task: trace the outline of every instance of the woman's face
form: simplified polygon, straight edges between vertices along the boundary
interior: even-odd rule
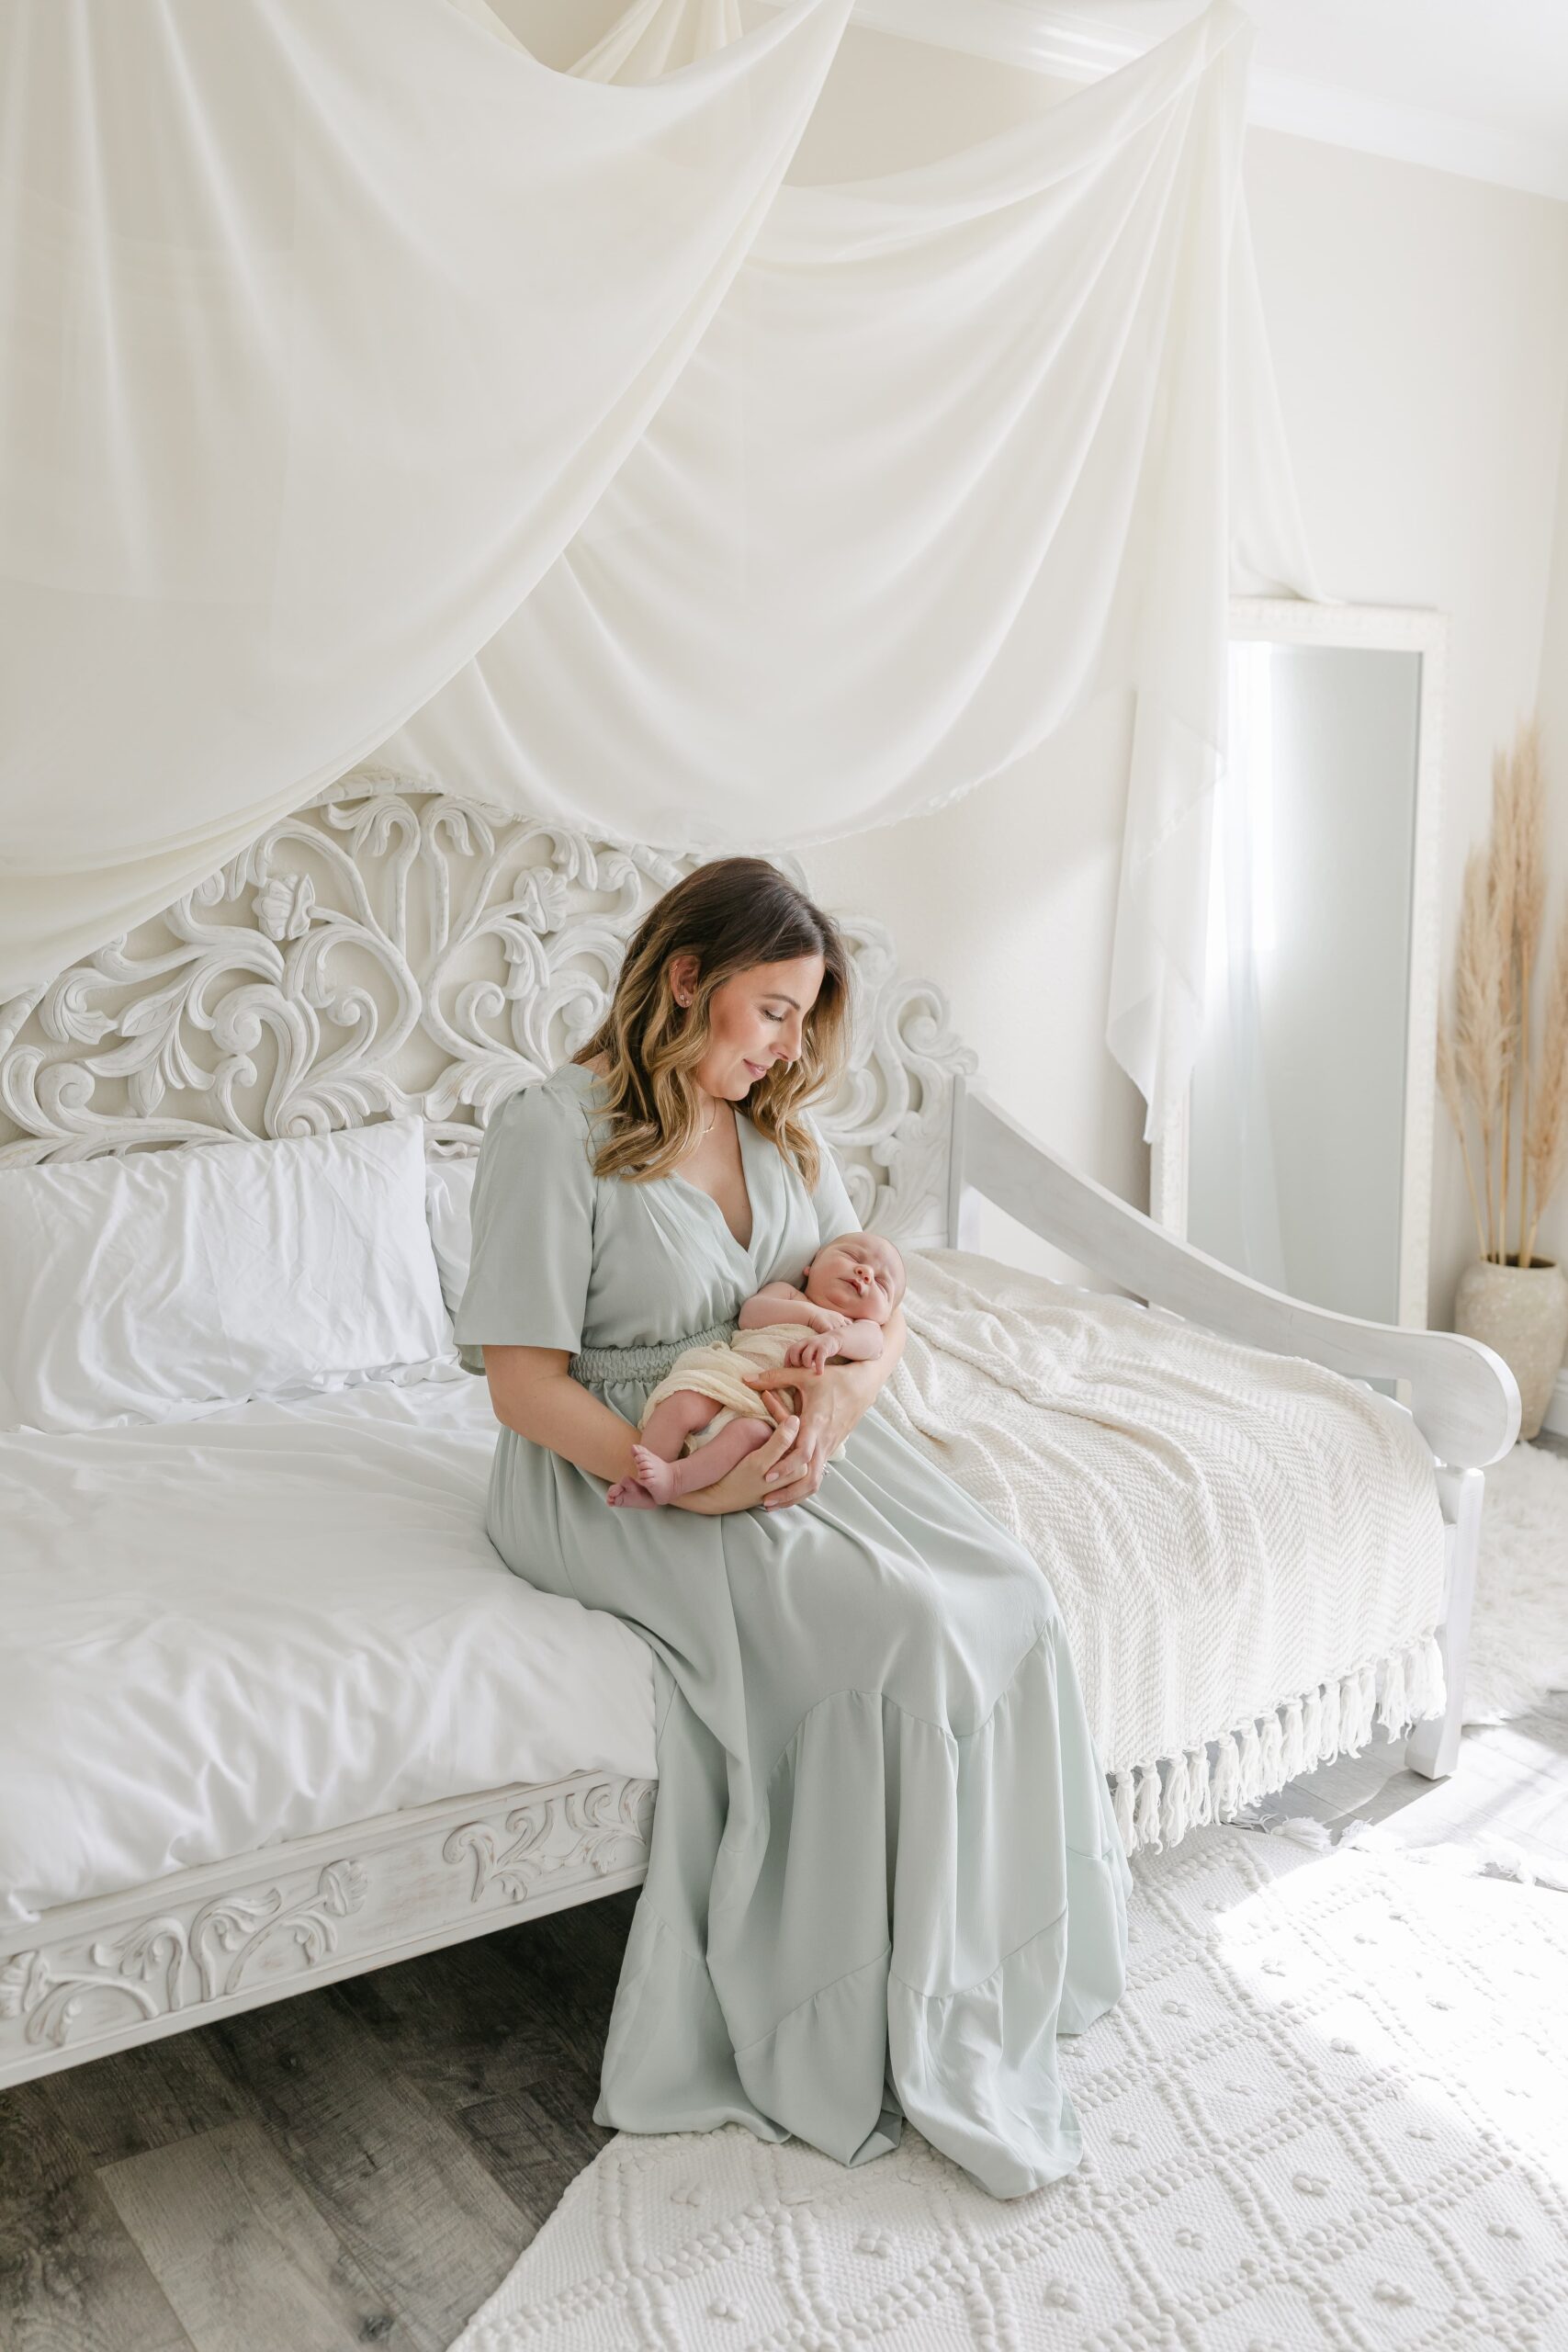
[[[801,1052],[804,1023],[821,986],[826,964],[819,954],[789,961],[754,966],[721,983],[710,1001],[710,1036],[707,1049],[694,1074],[698,1084],[712,1096],[739,1101],[770,1070],[775,1061],[794,1062]],[[694,959],[677,957],[671,967],[671,983],[678,996],[694,984]]]

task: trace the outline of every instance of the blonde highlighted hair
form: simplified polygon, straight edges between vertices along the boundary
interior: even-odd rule
[[[800,1110],[838,1078],[847,1054],[850,1013],[850,958],[838,926],[766,859],[733,855],[699,865],[654,903],[629,944],[606,1018],[572,1058],[581,1065],[604,1057],[604,1091],[608,1134],[596,1157],[594,1174],[647,1182],[671,1172],[702,1134],[694,1072],[709,1046],[711,998],[723,982],[755,967],[818,955],[825,964],[821,987],[803,1022],[801,1057],[792,1065],[776,1061],[746,1098],[747,1116],[794,1159],[809,1191],[820,1173],[818,1148]],[[682,954],[694,956],[698,971],[689,1008],[676,1004],[670,967]]]

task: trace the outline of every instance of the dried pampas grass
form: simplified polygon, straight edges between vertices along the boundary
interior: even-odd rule
[[[1545,856],[1545,801],[1538,725],[1533,723],[1520,729],[1515,765],[1515,786],[1512,796],[1514,863],[1513,926],[1519,967],[1518,1012],[1521,1085],[1518,1233],[1526,1264],[1530,1255],[1524,1237],[1534,1229],[1529,1215],[1527,1193],[1530,1168],[1530,1003],[1534,968],[1538,961],[1546,899]],[[1506,1143],[1506,1115],[1505,1112],[1505,1150]]]
[[[1535,1212],[1528,1229],[1522,1263],[1529,1264],[1540,1217],[1562,1177],[1568,1152],[1568,901],[1566,898],[1557,933],[1555,957],[1545,1006],[1541,1073],[1525,1136],[1525,1160],[1534,1193]]]
[[[1483,1254],[1491,1254],[1497,1207],[1494,1180],[1494,1147],[1500,1118],[1510,1031],[1506,1018],[1506,959],[1493,884],[1495,867],[1478,848],[1467,856],[1463,886],[1455,991],[1455,1052],[1459,1075],[1480,1129],[1485,1187],[1485,1224],[1482,1233]]]
[[[1460,1138],[1482,1257],[1506,1263],[1516,1073],[1518,1080],[1517,1264],[1530,1265],[1540,1217],[1562,1175],[1568,1150],[1568,899],[1564,904],[1546,1007],[1539,1078],[1532,1069],[1529,999],[1545,914],[1545,799],[1538,720],[1522,722],[1511,754],[1494,758],[1492,828],[1487,847],[1472,851],[1466,860],[1456,962],[1453,1026],[1438,1016],[1438,1082]],[[1467,1114],[1474,1116],[1478,1130],[1484,1186],[1476,1183],[1467,1134]]]
[[[1439,1012],[1438,1032],[1438,1074],[1439,1089],[1460,1140],[1468,1191],[1478,1234],[1484,1253],[1486,1232],[1473,1171],[1466,1129],[1465,1103],[1452,1033],[1446,1016]]]
[[[1509,1148],[1511,1130],[1511,1080],[1521,1040],[1517,995],[1513,986],[1513,957],[1519,892],[1518,859],[1522,844],[1519,796],[1515,787],[1516,765],[1496,751],[1493,760],[1492,830],[1486,855],[1485,917],[1489,948],[1488,977],[1496,991],[1496,1019],[1500,1040],[1501,1085],[1498,1118],[1501,1164],[1498,1183],[1499,1225],[1506,1227],[1509,1182]]]

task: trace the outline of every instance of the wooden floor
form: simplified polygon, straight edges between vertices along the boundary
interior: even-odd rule
[[[0,2346],[6,2352],[342,2352],[365,2344],[442,2352],[506,2273],[578,2172],[610,2135],[592,2123],[601,2048],[637,1892],[627,1892],[0,2093]],[[1466,1731],[1459,1771],[1440,1784],[1410,1774],[1387,1739],[1263,1801],[1261,1820],[1310,1812],[1332,1825],[1357,1815],[1388,1822],[1413,1845],[1485,1831],[1507,1838],[1568,1885],[1568,1693],[1547,1708],[1501,1727]]]
[[[569,2183],[611,2135],[592,2123],[600,2053],[637,1892],[632,1890],[0,2092],[0,2346],[13,2352],[323,2352],[364,2345],[443,2352],[518,2257]]]

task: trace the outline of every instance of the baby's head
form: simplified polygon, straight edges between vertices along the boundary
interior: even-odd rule
[[[907,1284],[904,1262],[897,1248],[886,1238],[872,1231],[857,1230],[844,1234],[819,1248],[807,1268],[803,1287],[811,1303],[883,1325],[901,1300]]]

